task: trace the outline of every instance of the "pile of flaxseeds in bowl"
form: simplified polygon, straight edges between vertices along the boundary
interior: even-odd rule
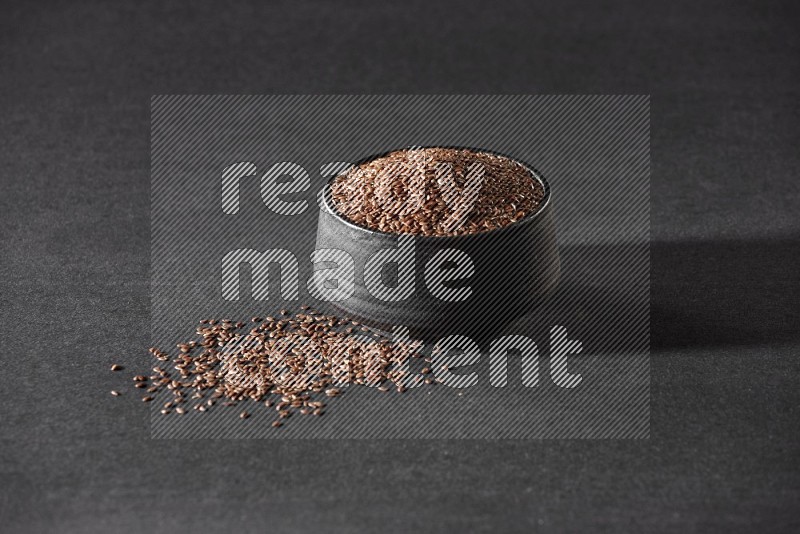
[[[333,204],[338,214],[358,225],[381,232],[430,236],[442,236],[472,234],[502,228],[520,220],[537,210],[545,197],[544,187],[526,166],[510,158],[492,153],[467,149],[430,147],[399,150],[352,167],[332,181],[330,191]]]
[[[149,350],[158,363],[150,373],[132,376],[133,388],[144,390],[142,399],[145,403],[160,402],[160,414],[182,416],[190,412],[205,412],[216,407],[244,407],[238,417],[248,420],[257,410],[274,409],[272,427],[281,427],[293,414],[322,416],[330,400],[341,395],[349,385],[370,386],[383,393],[393,392],[402,393],[413,383],[436,384],[429,364],[432,360],[418,352],[419,344],[393,341],[381,333],[354,320],[321,313],[303,305],[297,314],[282,309],[277,317],[253,317],[249,323],[204,319],[196,330],[197,338],[177,344],[177,354],[171,356],[168,352],[155,348]],[[424,365],[419,374],[411,374],[409,366],[411,359],[420,359]],[[111,390],[112,396],[122,396],[121,389]],[[111,371],[122,371],[122,366],[113,364]]]

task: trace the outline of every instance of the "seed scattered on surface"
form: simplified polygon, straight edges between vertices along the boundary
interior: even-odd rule
[[[272,422],[271,426],[277,428],[282,426],[283,424],[281,421],[277,420],[273,422]]]
[[[121,394],[120,392],[115,390],[111,390],[111,395],[117,397],[115,396],[120,396]]]
[[[176,344],[175,356],[154,348],[149,351],[157,360],[169,363],[154,367],[152,376],[133,376],[134,386],[154,394],[166,390],[172,393],[172,399],[162,405],[161,413],[187,414],[191,398],[193,411],[203,412],[218,404],[231,407],[250,401],[265,404],[263,409],[276,408],[279,426],[298,412],[304,415],[322,415],[327,404],[321,400],[337,397],[343,394],[342,386],[353,385],[379,386],[380,391],[387,392],[392,388],[405,392],[403,384],[413,378],[406,369],[411,358],[423,358],[417,352],[419,346],[411,342],[395,342],[376,331],[368,329],[375,341],[348,334],[346,328],[360,327],[359,322],[322,313],[305,306],[303,312],[294,314],[282,309],[279,319],[269,316],[265,322],[256,321],[246,324],[226,319],[219,321],[212,319],[202,320],[196,331],[199,338]],[[239,418],[249,418],[252,411],[239,411]],[[149,395],[142,401],[149,402],[155,398]]]
[[[113,370],[114,372],[122,370],[125,368],[121,365],[117,364],[112,364],[110,368],[112,372]]]

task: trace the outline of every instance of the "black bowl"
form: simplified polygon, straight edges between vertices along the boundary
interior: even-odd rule
[[[537,210],[506,227],[474,234],[451,236],[417,236],[381,232],[357,225],[338,214],[331,198],[330,189],[333,178],[322,189],[315,249],[337,249],[348,253],[355,263],[354,291],[348,299],[329,303],[344,313],[372,326],[390,330],[395,326],[406,326],[412,333],[437,335],[452,334],[470,335],[477,329],[505,322],[545,299],[556,288],[560,275],[560,265],[555,235],[555,227],[549,183],[529,165],[521,162],[543,186],[545,194]],[[413,293],[398,301],[388,301],[371,293],[364,278],[366,262],[375,254],[384,249],[396,249],[402,236],[406,250],[413,243],[414,258],[413,262],[414,280]],[[467,279],[445,283],[445,287],[469,286],[471,293],[465,300],[447,301],[432,293],[426,280],[426,264],[439,252],[444,257],[451,254],[445,249],[454,249],[468,255],[474,266],[474,271]],[[399,283],[399,268],[383,270],[382,281],[390,287]],[[438,269],[429,267],[429,273],[432,279]],[[413,263],[409,261],[400,268],[407,268]],[[433,283],[441,292],[443,286]],[[367,161],[381,156],[374,156],[361,161]]]

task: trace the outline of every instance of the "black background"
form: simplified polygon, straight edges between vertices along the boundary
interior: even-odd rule
[[[100,2],[3,2],[0,20],[0,175],[2,179],[2,407],[0,411],[0,530],[13,532],[272,531],[366,532],[373,531],[790,531],[799,529],[797,350],[800,346],[798,170],[798,16],[792,2],[536,3],[292,3],[155,3],[113,7]],[[152,93],[298,93],[599,93],[652,95],[652,306],[651,439],[644,441],[186,441],[149,439],[149,413],[133,395],[113,400],[107,392],[120,380],[107,371],[111,362],[139,365],[149,338],[149,103]]]

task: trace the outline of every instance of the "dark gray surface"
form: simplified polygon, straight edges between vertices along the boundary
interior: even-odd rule
[[[4,1],[0,21],[0,171],[2,178],[3,371],[0,379],[5,401],[0,411],[0,530],[14,532],[270,531],[531,531],[797,531],[800,494],[798,479],[798,253],[798,54],[797,14],[791,2],[704,3],[499,5],[445,7],[403,3],[380,6],[286,1],[268,9],[256,3],[208,5],[197,11],[169,3],[108,10],[99,3],[44,3],[37,7]],[[107,392],[119,382],[106,369],[113,360],[137,366],[149,338],[149,174],[148,107],[151,93],[355,92],[652,93],[652,421],[649,441],[484,442],[480,441],[379,442],[150,441],[148,414],[133,396],[112,400]]]

